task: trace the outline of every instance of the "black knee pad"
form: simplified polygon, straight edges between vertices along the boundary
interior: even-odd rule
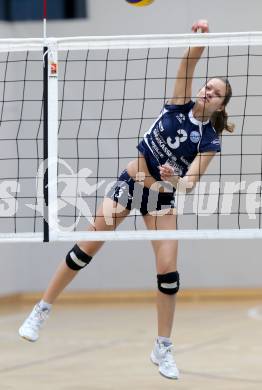
[[[171,272],[166,274],[159,274],[157,275],[158,289],[163,293],[168,295],[172,295],[176,294],[179,290],[180,284],[179,274],[176,270],[175,272]]]
[[[78,271],[82,269],[88,265],[86,264],[89,264],[92,258],[92,257],[88,255],[79,248],[77,244],[68,252],[68,253],[66,257],[66,263],[69,268],[73,270]]]

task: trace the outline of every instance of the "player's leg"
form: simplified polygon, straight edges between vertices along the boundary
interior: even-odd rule
[[[98,231],[106,231],[115,230],[118,226],[129,213],[132,206],[132,201],[131,201],[135,182],[131,178],[125,169],[121,174],[118,180],[111,188],[104,199],[103,203],[98,209],[96,213],[94,225],[89,228],[89,230]],[[86,266],[104,243],[101,241],[83,241],[76,244],[72,250],[68,254],[66,258],[59,267],[43,296],[43,301],[52,304],[57,297],[66,286],[70,283],[77,273],[80,270]]]
[[[159,366],[160,373],[165,376],[172,379],[176,379],[180,376],[171,350],[173,346],[170,338],[172,330],[175,308],[176,294],[179,288],[179,275],[177,271],[177,258],[178,242],[175,240],[162,240],[160,241],[152,241],[152,243],[156,259],[157,279],[158,288],[157,297],[158,336],[153,350],[151,356],[152,361]],[[169,214],[158,216],[147,215],[143,218],[148,229],[155,230],[155,229],[160,230],[176,229],[176,217],[172,209]]]
[[[61,263],[50,283],[43,296],[43,300],[51,304],[54,302],[57,297],[73,279],[79,271],[87,265],[102,246],[105,243],[101,241],[85,241],[77,243],[77,246],[72,249],[67,256],[66,260]],[[129,210],[117,206],[115,202],[108,198],[105,198],[101,206],[98,208],[93,226],[88,229],[90,231],[108,231],[116,229],[119,225],[129,213]]]
[[[100,241],[91,241],[89,242],[80,242],[75,245],[59,266],[43,295],[42,300],[37,304],[35,306],[30,314],[19,329],[20,336],[30,341],[36,341],[39,337],[39,331],[48,317],[53,303],[58,296],[73,279],[79,271],[87,265],[104,243]],[[114,230],[123,220],[129,213],[129,211],[109,198],[105,198],[101,206],[98,208],[94,224],[89,230],[102,231]]]

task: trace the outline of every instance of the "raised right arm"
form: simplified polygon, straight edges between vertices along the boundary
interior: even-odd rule
[[[192,80],[196,65],[202,54],[204,50],[204,47],[189,47],[184,54],[179,66],[178,70],[175,84],[172,98],[169,100],[169,104],[179,104],[177,105],[185,104],[191,100],[192,94]],[[192,25],[192,32],[198,32],[199,30],[204,33],[209,32],[209,28],[207,20],[200,20]]]

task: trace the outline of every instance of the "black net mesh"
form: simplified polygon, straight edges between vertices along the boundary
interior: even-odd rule
[[[8,53],[0,53],[0,187],[1,198],[0,205],[0,233],[6,233],[35,232],[42,231],[42,215],[37,210],[43,198],[41,190],[37,188],[36,179],[39,166],[42,160],[42,54],[35,52],[12,52]]]
[[[58,188],[58,221],[60,229],[83,230],[92,223],[98,206],[102,201],[108,189],[131,160],[138,157],[137,145],[157,117],[165,102],[171,97],[178,68],[184,49],[172,48],[168,49],[92,50],[75,50],[59,52],[59,83],[58,169],[57,183],[50,183]],[[233,96],[228,106],[229,120],[235,124],[234,134],[223,133],[221,140],[222,152],[215,156],[201,181],[191,193],[187,195],[182,215],[178,215],[178,229],[236,229],[261,227],[261,187],[262,165],[261,113],[262,93],[262,47],[241,47],[208,48],[198,63],[193,79],[193,98],[208,79],[217,76],[229,78],[233,91]],[[0,213],[0,233],[38,232],[42,230],[43,190],[39,168],[42,162],[42,127],[43,95],[42,79],[43,61],[41,52],[12,52],[0,54],[0,188],[1,192]],[[119,229],[144,229],[142,218],[138,211],[133,210]]]
[[[62,201],[59,213],[61,223],[73,227],[77,219],[77,229],[82,229],[89,224],[86,212],[95,217],[96,210],[105,195],[106,187],[115,181],[128,162],[138,156],[137,145],[157,117],[165,102],[171,96],[178,68],[184,49],[167,49],[112,50],[90,51],[71,51],[60,53],[59,108],[59,157],[61,161],[59,173],[63,182],[62,171],[71,174],[82,173],[82,177],[75,180],[74,190],[67,199],[64,195],[65,183],[61,183],[60,197]],[[222,152],[216,155],[204,176],[193,192],[187,195],[182,215],[177,216],[179,229],[214,229],[261,228],[260,193],[262,145],[260,124],[262,95],[261,48],[255,47],[223,47],[219,48],[208,48],[198,63],[193,82],[193,95],[212,77],[228,77],[233,88],[233,96],[228,107],[229,121],[235,124],[234,134],[222,133]],[[122,225],[122,229],[144,229],[139,212],[133,211]],[[81,218],[81,206],[85,213]]]

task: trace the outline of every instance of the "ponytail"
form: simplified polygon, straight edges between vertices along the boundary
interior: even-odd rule
[[[221,135],[224,130],[228,131],[228,132],[232,133],[234,130],[235,125],[231,123],[228,123],[228,115],[225,109],[225,107],[222,111],[218,111],[214,112],[210,119],[211,121],[212,126],[214,127],[218,135]]]

